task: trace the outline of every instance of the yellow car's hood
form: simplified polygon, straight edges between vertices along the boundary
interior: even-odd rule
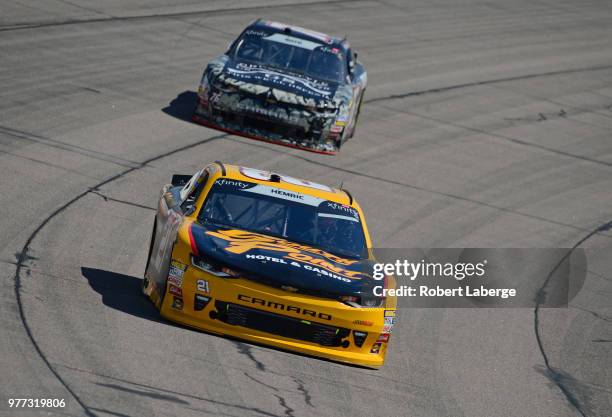
[[[341,295],[356,295],[364,293],[372,294],[372,287],[382,284],[372,278],[373,259],[354,259],[342,257],[311,246],[293,242],[280,238],[237,229],[220,228],[215,226],[204,226],[194,222],[191,226],[191,235],[200,258],[219,267],[227,267],[238,272],[246,278],[255,280],[291,291],[300,291],[335,298]]]

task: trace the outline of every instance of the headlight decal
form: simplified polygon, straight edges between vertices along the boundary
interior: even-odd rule
[[[200,311],[206,308],[206,307],[209,303],[211,299],[210,297],[204,296],[199,294],[195,294],[194,299],[194,310],[196,311]]]
[[[357,347],[362,347],[367,337],[368,333],[366,332],[357,331],[353,330],[353,338],[354,342]]]
[[[219,277],[227,278],[232,277],[236,278],[241,277],[239,273],[225,266],[219,267],[206,259],[198,256],[192,255],[191,260],[193,266],[203,271]]]

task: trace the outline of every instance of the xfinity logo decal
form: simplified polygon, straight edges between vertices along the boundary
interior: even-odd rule
[[[358,214],[357,210],[349,206],[328,201],[326,203],[327,207],[331,208],[333,210],[344,212],[351,215],[356,218],[358,218]]]
[[[248,188],[250,184],[234,180],[222,179],[218,180],[217,179],[217,184],[221,186],[226,186],[224,185],[238,187],[242,189]]]

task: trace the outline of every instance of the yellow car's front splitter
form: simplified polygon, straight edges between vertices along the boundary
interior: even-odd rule
[[[331,360],[376,368],[383,365],[389,335],[385,323],[385,315],[395,311],[380,309],[365,309],[352,308],[338,302],[305,295],[291,293],[243,279],[224,279],[191,269],[185,275],[180,290],[169,284],[160,309],[162,316],[169,320],[202,330]],[[363,338],[360,347],[356,341],[356,334]]]
[[[175,322],[204,331],[232,337],[259,344],[267,345],[278,348],[323,358],[335,361],[376,368],[381,367],[384,363],[384,351],[386,348],[386,344],[381,349],[379,354],[359,353],[324,347],[304,342],[284,338],[280,336],[272,335],[239,326],[234,326],[219,322],[214,323],[206,320],[198,320],[186,314],[174,311],[165,311],[162,307],[162,317]]]

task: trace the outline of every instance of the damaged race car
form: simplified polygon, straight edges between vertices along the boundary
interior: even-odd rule
[[[396,319],[396,298],[374,296],[374,286],[395,287],[393,276],[382,281],[373,279],[374,260],[367,228],[360,207],[347,191],[274,173],[214,162],[192,176],[175,175],[162,189],[152,235],[142,290],[166,319],[209,332],[332,360],[376,368],[383,365],[391,331]]]
[[[346,141],[354,135],[367,81],[366,71],[346,39],[337,39],[324,34],[275,22],[257,20],[248,26],[230,46],[227,52],[209,63],[204,71],[198,91],[196,107],[192,118],[195,122],[224,131],[251,138],[327,154],[335,154]]]

